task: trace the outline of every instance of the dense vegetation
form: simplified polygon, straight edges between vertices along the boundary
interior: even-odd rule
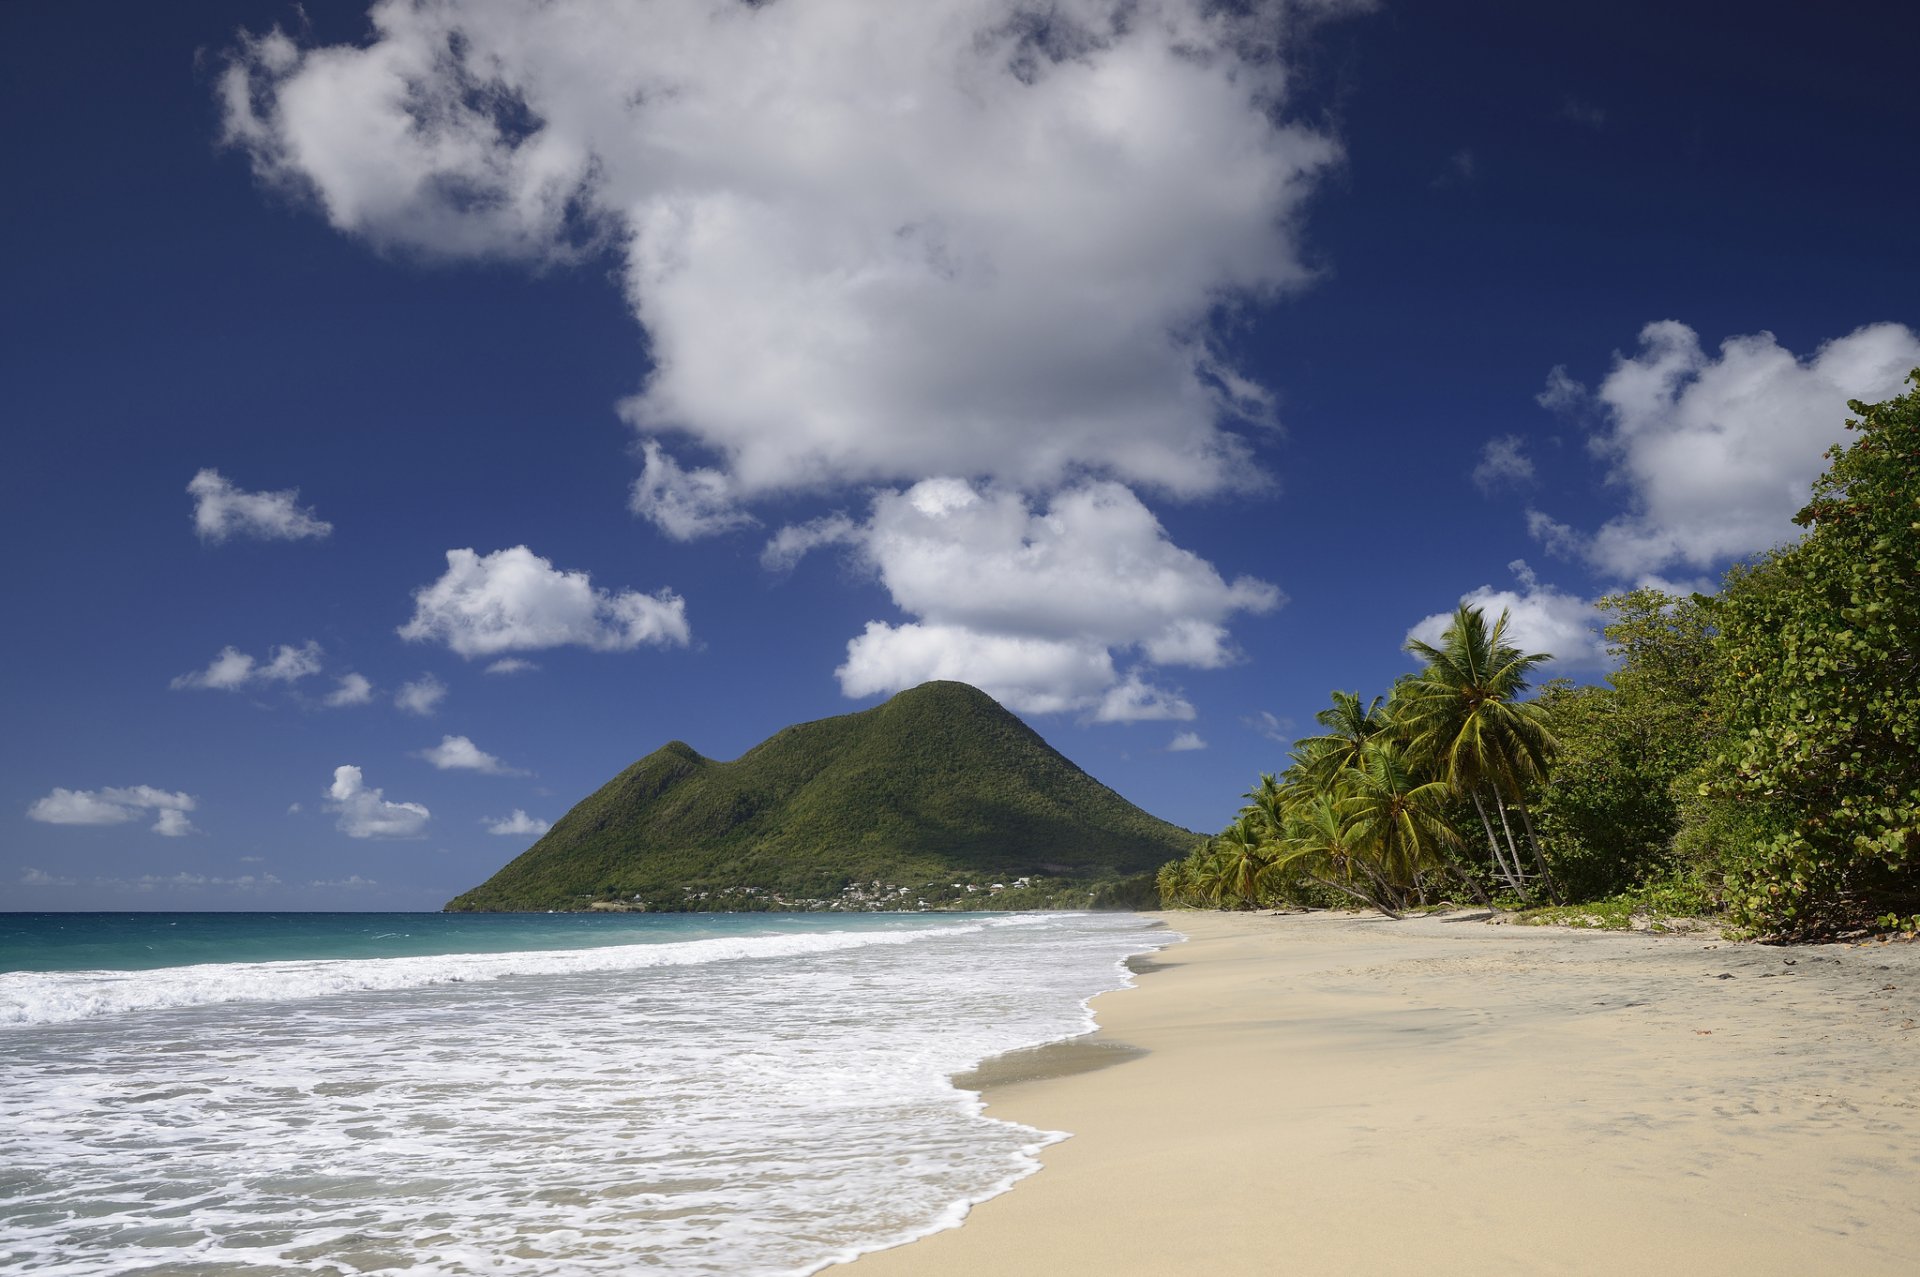
[[[788,727],[732,762],[715,762],[676,740],[642,759],[574,807],[524,854],[446,907],[453,910],[577,909],[613,903],[670,910],[811,907],[1015,907],[1152,905],[1152,869],[1197,842],[1197,836],[1146,814],[1088,776],[987,695],[962,683],[936,682],[912,689],[869,711]]]
[[[1506,621],[1463,606],[1438,647],[1409,643],[1424,667],[1372,702],[1342,691],[1318,717],[1323,733],[1297,742],[1284,770],[1261,779],[1235,823],[1157,877],[1166,903],[1211,906],[1358,901],[1393,915],[1443,897],[1540,907],[1579,901],[1583,913],[1622,922],[1635,911],[1717,910],[1741,933],[1792,939],[1866,926],[1920,930],[1920,369],[1910,393],[1880,404],[1851,403],[1853,442],[1837,448],[1796,522],[1808,530],[1802,540],[1732,569],[1718,594],[1679,598],[1646,588],[1600,600],[1603,633],[1617,665],[1603,686],[1551,682],[1528,697],[1545,654],[1524,652],[1510,642]]]

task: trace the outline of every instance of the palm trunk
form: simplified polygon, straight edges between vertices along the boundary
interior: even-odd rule
[[[1504,801],[1496,787],[1494,791],[1495,802],[1512,864],[1518,874],[1521,864],[1517,845],[1514,839],[1508,818]]]
[[[1516,796],[1516,803],[1533,859],[1538,868],[1551,900],[1557,904],[1565,902],[1545,860],[1530,818],[1530,812],[1522,796]]]
[[[1303,875],[1314,882],[1349,896],[1393,919],[1398,920],[1403,919],[1403,914],[1397,912],[1383,901],[1379,900],[1338,881],[1321,877],[1308,871]]]
[[[1479,792],[1476,788],[1470,792],[1485,831],[1496,867],[1502,876],[1524,904],[1528,902],[1526,891],[1519,876],[1503,856],[1498,839]]]

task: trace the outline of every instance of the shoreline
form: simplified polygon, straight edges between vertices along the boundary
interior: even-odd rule
[[[988,1062],[956,1083],[981,1085],[987,1116],[1073,1134],[1040,1152],[1041,1170],[972,1209],[963,1225],[823,1270],[863,1277],[1046,1273],[1371,1273],[1417,1266],[1442,1273],[1612,1273],[1624,1263],[1680,1263],[1699,1273],[1908,1272],[1920,1229],[1920,946],[1761,948],[1693,936],[1483,925],[1460,916],[1391,921],[1358,915],[1158,914],[1188,939],[1146,956],[1133,985],[1094,998],[1095,1033]]]

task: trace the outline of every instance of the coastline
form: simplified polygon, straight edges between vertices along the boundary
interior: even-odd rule
[[[1688,937],[1485,926],[1461,916],[1393,921],[1355,915],[1161,914],[1187,941],[1154,953],[1134,985],[1094,999],[1095,1034],[982,1066],[987,1115],[1074,1134],[1041,1152],[1042,1170],[973,1209],[962,1226],[824,1270],[870,1277],[964,1274],[1373,1273],[1418,1266],[1439,1273],[1612,1273],[1624,1265],[1681,1264],[1698,1273],[1911,1272],[1920,1216],[1920,946],[1769,948]]]

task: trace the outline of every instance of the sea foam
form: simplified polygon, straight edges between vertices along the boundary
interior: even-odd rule
[[[1134,916],[1050,916],[860,931],[778,935],[475,957],[266,964],[274,973],[167,971],[144,972],[127,986],[199,1001],[11,1028],[0,1039],[0,1265],[39,1277],[89,1277],[133,1271],[215,1277],[281,1272],[537,1277],[641,1273],[788,1276],[957,1223],[969,1207],[1037,1169],[1036,1151],[1062,1135],[992,1120],[948,1079],[988,1056],[1086,1031],[1090,996],[1128,982],[1120,960],[1173,938]]]
[[[990,926],[1029,925],[1044,915],[1015,915],[983,922],[906,930],[725,937],[676,942],[612,945],[583,949],[444,955],[375,959],[339,959],[191,965],[136,971],[0,972],[0,1025],[60,1023],[137,1011],[237,1002],[282,1001],[366,991],[395,990],[500,979],[516,976],[625,971],[762,958],[787,958],[875,946],[905,944],[930,936],[975,934]]]

